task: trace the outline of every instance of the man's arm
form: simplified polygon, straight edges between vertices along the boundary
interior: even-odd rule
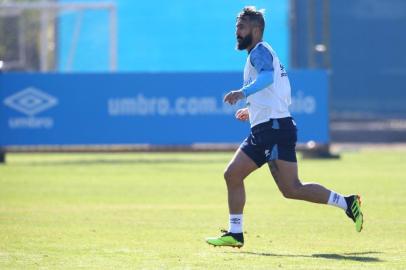
[[[273,57],[270,51],[263,45],[259,44],[251,53],[250,57],[250,61],[252,65],[256,70],[258,75],[255,80],[251,83],[245,86],[241,89],[246,97],[264,89],[273,83],[274,72],[273,63]]]
[[[252,82],[239,90],[229,92],[224,98],[224,102],[228,102],[232,105],[236,103],[237,101],[264,89],[273,83],[274,72],[273,65],[273,59],[272,55],[267,48],[266,48],[261,44],[251,52],[250,59],[251,63],[256,70],[258,74],[256,79]]]
[[[273,83],[273,78],[274,74],[273,70],[262,70],[257,76],[256,80],[255,80],[251,83],[245,86],[241,89],[245,97],[246,97],[264,89]]]
[[[236,119],[240,120],[241,121],[245,121],[249,120],[249,113],[248,108],[241,108],[243,109],[239,109],[235,114]]]

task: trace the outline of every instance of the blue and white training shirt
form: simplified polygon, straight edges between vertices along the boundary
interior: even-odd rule
[[[246,97],[251,127],[261,123],[269,121],[269,119],[277,119],[291,116],[288,108],[291,103],[291,91],[290,84],[287,73],[276,54],[269,44],[265,42],[260,42],[252,49],[248,55],[244,71],[244,86],[242,89]]]

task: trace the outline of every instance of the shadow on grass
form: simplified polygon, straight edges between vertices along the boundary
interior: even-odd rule
[[[235,254],[242,254],[262,256],[273,257],[289,257],[293,258],[297,257],[304,258],[320,258],[336,260],[345,260],[363,262],[382,262],[384,261],[376,257],[370,256],[364,256],[367,255],[374,254],[378,254],[382,252],[378,252],[371,251],[363,252],[347,253],[339,254],[331,253],[306,255],[288,254],[280,254],[272,253],[256,252],[242,251]],[[226,252],[229,253],[235,253],[233,252]]]
[[[347,253],[343,254],[312,254],[311,257],[320,258],[330,259],[339,260],[347,260],[363,262],[383,262],[379,258],[370,256],[364,256],[367,254],[371,254],[367,252],[363,252],[361,253],[351,253],[351,255]],[[375,253],[377,252],[373,252],[371,253]]]

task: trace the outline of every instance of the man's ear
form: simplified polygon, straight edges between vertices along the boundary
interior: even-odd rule
[[[254,27],[253,30],[254,36],[259,38],[261,35],[261,31],[259,27]]]

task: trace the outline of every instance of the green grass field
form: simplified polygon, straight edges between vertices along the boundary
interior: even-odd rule
[[[8,154],[6,165],[0,165],[0,269],[341,269],[406,269],[406,150],[364,150],[342,153],[341,160],[299,160],[300,177],[305,181],[315,181],[343,194],[359,192],[362,196],[365,221],[363,233],[356,233],[353,224],[339,208],[283,199],[265,166],[246,179],[247,201],[244,217],[246,244],[242,249],[209,247],[204,241],[204,237],[219,235],[219,229],[228,227],[228,214],[226,202],[226,188],[221,174],[233,153],[75,154]]]

